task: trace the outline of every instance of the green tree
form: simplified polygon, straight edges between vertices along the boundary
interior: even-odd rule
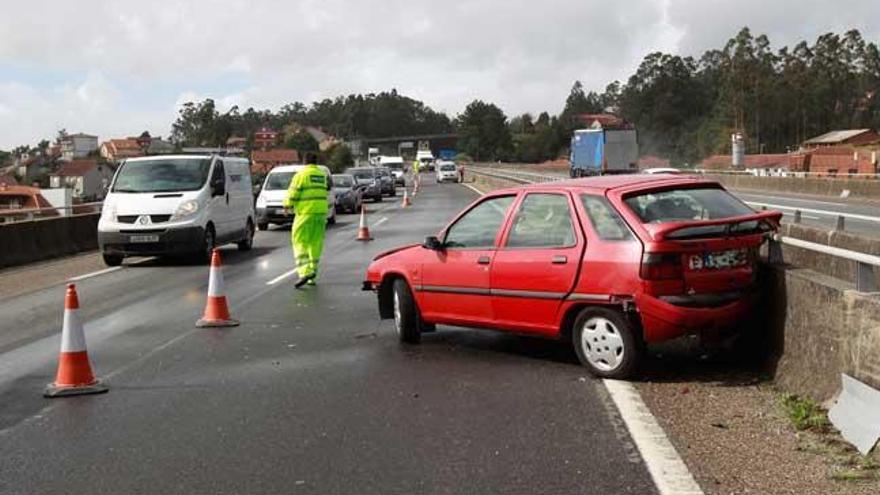
[[[319,148],[319,144],[311,134],[304,130],[300,130],[295,133],[286,139],[284,143],[284,148],[295,149],[302,155],[307,152],[316,152]]]
[[[343,144],[336,144],[326,151],[326,165],[334,173],[340,173],[345,170],[345,169],[354,165],[354,161],[352,153],[349,147]]]
[[[502,110],[493,104],[475,100],[467,106],[465,110],[457,119],[457,126],[459,133],[459,148],[477,161],[495,160],[506,159],[512,150],[512,143],[506,117]]]

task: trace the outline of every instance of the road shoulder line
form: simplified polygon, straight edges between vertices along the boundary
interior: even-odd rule
[[[629,382],[605,379],[603,382],[619,412],[637,447],[660,494],[665,495],[703,495],[703,491],[697,483],[654,416],[645,404],[636,388]]]

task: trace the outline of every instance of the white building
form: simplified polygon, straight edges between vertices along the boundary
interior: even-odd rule
[[[78,158],[84,158],[98,149],[98,137],[96,136],[80,133],[76,134],[68,135],[61,140],[61,159],[65,161],[71,161]]]

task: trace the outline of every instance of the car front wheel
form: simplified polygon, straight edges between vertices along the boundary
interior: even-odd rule
[[[643,346],[640,337],[636,334],[632,324],[619,312],[611,309],[591,307],[583,309],[575,320],[572,334],[574,346],[579,360],[595,376],[604,378],[623,379],[631,377],[636,370],[641,360]]]
[[[102,256],[104,262],[107,266],[112,267],[120,266],[123,262],[124,256],[120,255],[103,253]]]
[[[402,279],[395,279],[393,286],[393,299],[394,321],[395,326],[400,342],[411,344],[416,344],[420,342],[421,338],[421,332],[418,324],[419,320],[418,312],[408,283]]]

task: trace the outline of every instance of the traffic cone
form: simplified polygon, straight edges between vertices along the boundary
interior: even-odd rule
[[[62,332],[62,340],[58,367],[55,381],[47,386],[43,396],[51,398],[78,395],[103,393],[108,391],[108,387],[102,384],[94,377],[88,356],[83,328],[78,316],[79,305],[76,290],[74,284],[68,284],[65,299],[65,307]]]
[[[196,322],[196,326],[201,328],[208,327],[227,327],[238,326],[240,322],[231,318],[225,294],[225,287],[222,272],[222,261],[218,250],[214,249],[212,253],[207,301],[203,317]]]
[[[369,241],[373,240],[367,225],[366,216],[366,205],[362,205],[360,221],[357,237],[357,241]]]
[[[405,187],[402,202],[402,208],[405,208],[411,206],[411,201],[408,195],[407,189]]]

